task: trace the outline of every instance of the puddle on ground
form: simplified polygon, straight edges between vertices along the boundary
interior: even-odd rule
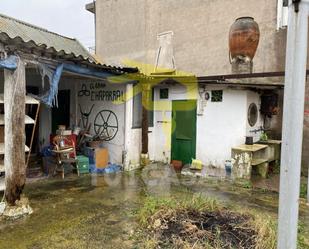
[[[227,181],[195,177],[185,176],[175,172],[169,166],[160,164],[153,164],[141,170],[120,173],[102,176],[90,175],[65,177],[65,179],[50,179],[28,184],[25,190],[25,194],[29,199],[34,212],[31,216],[15,221],[0,220],[0,248],[7,249],[27,248],[32,249],[51,248],[55,249],[60,248],[72,249],[85,248],[135,248],[134,241],[130,240],[137,225],[134,215],[135,210],[142,205],[144,199],[148,196],[156,196],[182,198],[189,197],[196,193],[209,197],[215,197],[229,205],[235,205],[243,208],[254,209],[264,215],[267,214],[276,218],[278,197],[277,193],[240,188]],[[309,231],[309,209],[303,207],[300,213]]]

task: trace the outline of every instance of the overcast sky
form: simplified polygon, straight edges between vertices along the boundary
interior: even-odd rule
[[[93,14],[85,10],[85,4],[90,2],[93,0],[0,0],[0,11],[1,13],[44,28],[49,30],[69,37],[76,38],[82,42],[86,48],[94,46],[94,18]]]

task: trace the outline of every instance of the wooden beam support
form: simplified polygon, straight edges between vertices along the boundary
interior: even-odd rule
[[[19,200],[25,184],[26,178],[25,155],[25,129],[24,125],[25,115],[25,96],[26,92],[25,87],[26,82],[25,71],[25,63],[19,58],[17,69],[14,71],[4,70],[4,99],[5,121],[5,156],[4,160],[5,170],[5,186],[6,184],[5,196],[6,202],[10,205],[15,205],[16,200]]]
[[[148,154],[148,116],[150,97],[151,85],[146,83],[142,83],[142,154]]]
[[[142,154],[148,154],[148,122],[148,111],[144,105],[143,104],[142,111]]]

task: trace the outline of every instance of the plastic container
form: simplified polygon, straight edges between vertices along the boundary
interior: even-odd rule
[[[183,167],[183,165],[182,161],[176,160],[172,160],[171,165],[172,163],[173,168],[177,171],[181,171]]]
[[[77,156],[78,163],[77,164],[78,170],[80,174],[89,173],[89,158],[85,156]]]
[[[200,170],[202,169],[202,161],[194,159],[192,159],[191,167],[189,168],[193,169]]]

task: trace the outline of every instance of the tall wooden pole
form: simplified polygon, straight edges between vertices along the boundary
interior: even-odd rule
[[[148,140],[149,142],[148,135],[148,111],[146,107],[144,105],[142,108],[142,154],[148,154]]]
[[[19,200],[25,184],[26,178],[25,155],[25,96],[26,92],[25,87],[26,82],[25,75],[25,66],[23,61],[19,58],[17,69],[14,71],[4,70],[4,100],[5,122],[5,156],[4,160],[5,170],[5,186],[6,184],[5,194],[6,202],[10,205],[15,205],[15,201]]]
[[[150,97],[151,85],[146,82],[143,82],[142,85],[142,154],[148,154],[148,114],[150,103],[149,105],[150,99]]]
[[[302,150],[303,128],[305,89],[307,54],[308,20],[309,0],[295,1],[289,0],[289,18],[287,38],[286,67],[284,97],[283,128],[280,176],[279,218],[278,227],[278,249],[296,249],[297,245],[298,217],[299,211],[300,178],[301,172],[301,160]]]

